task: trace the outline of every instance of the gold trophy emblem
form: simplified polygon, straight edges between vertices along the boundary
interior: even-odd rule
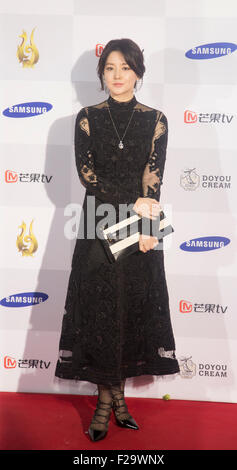
[[[32,228],[33,221],[32,219],[29,230],[29,235],[26,235],[26,225],[24,221],[22,223],[18,228],[22,228],[21,234],[17,236],[17,240],[16,244],[18,249],[18,251],[22,253],[22,256],[33,256],[34,252],[36,251],[38,247],[38,243],[36,238],[33,233]],[[29,244],[30,243],[28,246],[24,244],[24,242]]]
[[[17,48],[17,55],[18,61],[22,63],[24,69],[25,68],[29,68],[29,67],[33,68],[34,66],[38,61],[39,57],[39,53],[37,48],[34,42],[34,38],[33,38],[35,27],[32,31],[30,38],[30,45],[27,45],[27,33],[23,29],[23,33],[18,37],[22,37],[22,42]],[[32,54],[30,55],[24,55],[26,54]]]

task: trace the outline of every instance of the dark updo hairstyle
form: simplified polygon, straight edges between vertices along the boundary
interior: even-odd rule
[[[112,51],[120,51],[124,57],[126,62],[141,80],[142,79],[145,71],[144,60],[143,53],[135,42],[130,39],[126,38],[120,39],[115,39],[108,42],[104,48],[99,60],[97,67],[97,73],[99,77],[101,85],[101,90],[104,90],[103,74],[107,58]],[[137,81],[135,84],[135,89],[136,87]]]

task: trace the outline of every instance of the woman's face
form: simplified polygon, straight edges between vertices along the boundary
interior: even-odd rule
[[[120,101],[124,101],[128,100],[132,98],[134,94],[134,87],[135,83],[139,78],[126,62],[123,55],[120,51],[112,51],[107,58],[106,63],[104,69],[104,81],[106,85],[109,90],[112,97]]]

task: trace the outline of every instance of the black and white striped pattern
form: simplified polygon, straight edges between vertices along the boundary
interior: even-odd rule
[[[100,237],[107,254],[110,261],[114,262],[123,258],[139,250],[139,238],[141,233],[156,236],[160,242],[163,238],[174,231],[173,227],[167,219],[163,211],[162,210],[156,220],[147,219],[136,214],[124,219],[121,221],[107,228],[104,226],[101,227],[101,237]]]

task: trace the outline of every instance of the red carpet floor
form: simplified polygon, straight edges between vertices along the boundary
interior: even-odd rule
[[[0,397],[0,450],[88,450],[93,449],[140,450],[233,450],[237,450],[237,404],[174,400],[166,401],[159,399],[137,398],[127,397],[126,401],[130,412],[140,426],[139,431],[120,428],[115,423],[114,415],[112,413],[108,433],[105,439],[93,443],[86,432],[89,426],[97,401],[97,396],[44,394],[12,393],[1,392]]]

